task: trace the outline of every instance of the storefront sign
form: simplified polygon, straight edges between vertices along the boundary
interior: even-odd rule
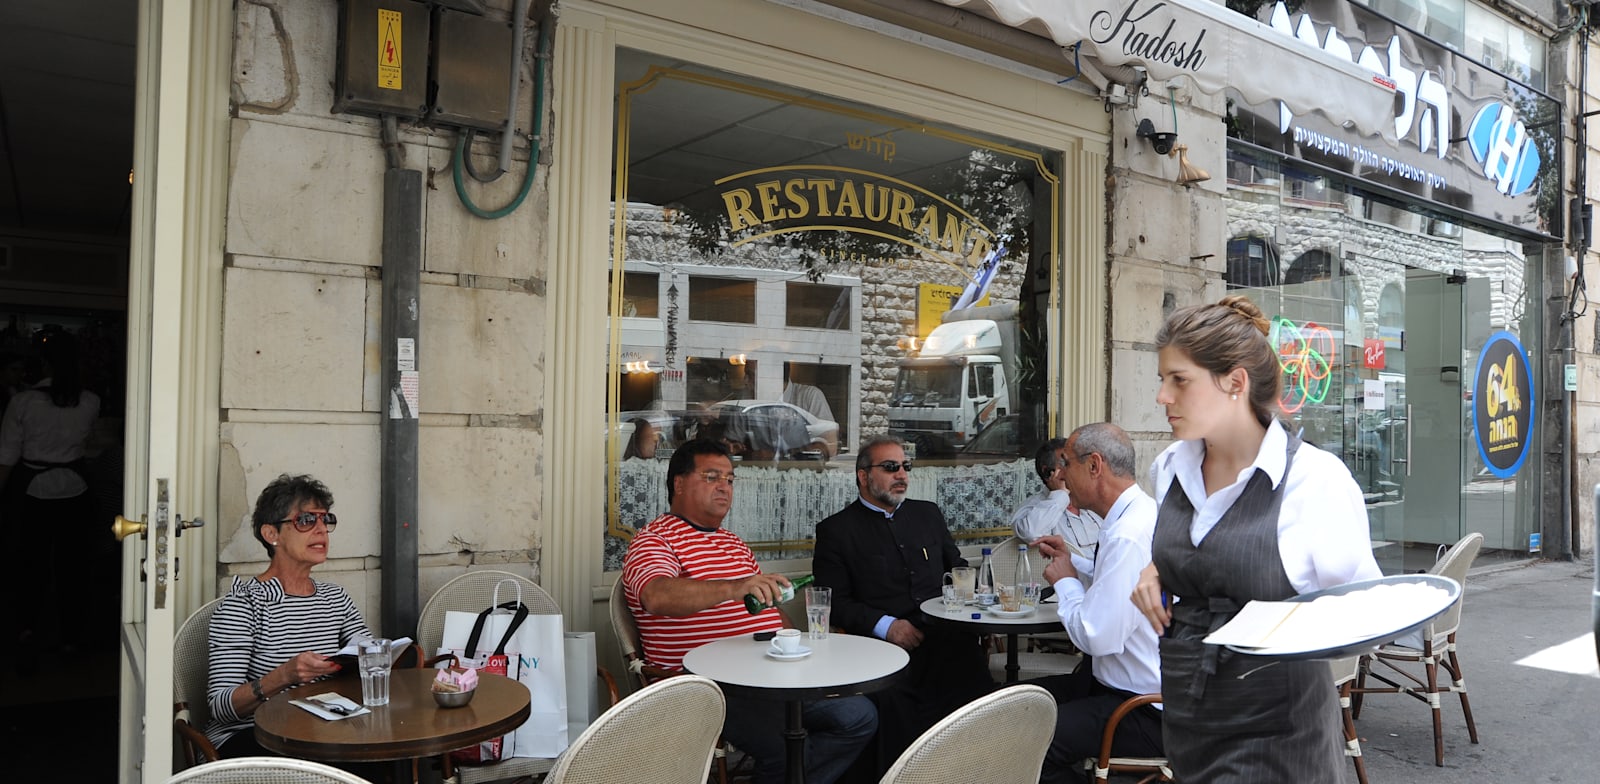
[[[1474,381],[1472,406],[1474,439],[1489,471],[1499,478],[1512,478],[1522,466],[1530,450],[1535,401],[1532,374],[1527,354],[1516,337],[1509,332],[1501,331],[1491,335],[1480,353]]]
[[[739,173],[717,180],[733,247],[777,235],[834,229],[897,242],[929,256],[972,269],[978,268],[1003,241],[965,210],[941,196],[909,182],[870,171],[835,166],[779,166]]]
[[[1363,410],[1376,410],[1380,411],[1386,409],[1386,385],[1384,381],[1376,379],[1363,379],[1362,404]]]
[[[1369,369],[1384,369],[1386,360],[1386,344],[1384,339],[1365,339],[1363,346],[1363,367]]]
[[[943,315],[951,309],[953,304],[963,292],[963,287],[959,286],[929,283],[918,283],[916,335],[919,341],[924,339],[941,323]],[[990,304],[990,297],[984,296],[976,305],[985,306]]]
[[[1560,198],[1539,198],[1559,191],[1560,106],[1554,100],[1347,0],[1306,0],[1292,14],[1283,1],[1262,9],[1261,21],[1305,47],[1346,59],[1393,82],[1397,93],[1392,122],[1398,143],[1348,130],[1341,119],[1293,112],[1281,99],[1263,104],[1233,106],[1229,133],[1246,141],[1396,188],[1495,220],[1525,226],[1541,233],[1561,236]]]
[[[1330,389],[1333,378],[1333,362],[1337,359],[1336,344],[1331,330],[1314,322],[1306,322],[1303,326],[1281,316],[1274,316],[1271,322],[1269,342],[1276,350],[1283,378],[1280,405],[1285,414],[1294,415],[1308,404],[1319,405],[1324,401]]]

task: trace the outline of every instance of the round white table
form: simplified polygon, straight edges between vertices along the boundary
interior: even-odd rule
[[[907,653],[900,647],[875,638],[834,633],[819,641],[804,637],[801,644],[812,649],[811,655],[795,660],[778,660],[765,655],[771,646],[769,641],[756,641],[747,635],[716,641],[691,650],[683,659],[684,670],[716,681],[725,692],[749,698],[786,701],[786,780],[792,784],[803,784],[805,731],[802,720],[802,702],[811,700],[867,694],[887,688],[910,661]]]
[[[965,606],[953,612],[945,611],[942,596],[922,602],[919,608],[931,624],[991,634],[1003,634],[1007,636],[1006,683],[1013,683],[1018,680],[1020,669],[1018,661],[1018,636],[1022,634],[1038,634],[1063,631],[1064,627],[1057,613],[1058,604],[1050,601],[1043,602],[1030,614],[1020,617],[999,617],[977,606]]]

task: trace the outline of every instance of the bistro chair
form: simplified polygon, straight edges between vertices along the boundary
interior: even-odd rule
[[[1036,784],[1056,722],[1056,702],[1049,692],[1038,686],[1024,685],[998,689],[956,710],[911,743],[884,776],[879,784],[952,784],[974,782],[989,784]]]
[[[1444,750],[1441,711],[1441,695],[1450,692],[1458,693],[1471,743],[1477,744],[1479,740],[1468,699],[1464,677],[1458,657],[1456,639],[1464,601],[1467,572],[1483,544],[1483,534],[1474,532],[1457,542],[1429,569],[1429,573],[1451,578],[1462,586],[1461,596],[1451,607],[1421,631],[1420,649],[1397,643],[1382,646],[1374,653],[1362,658],[1357,681],[1353,689],[1353,718],[1359,718],[1365,694],[1398,693],[1409,695],[1428,704],[1432,710],[1436,766],[1442,767]],[[1399,665],[1422,664],[1422,676]],[[1442,686],[1437,678],[1441,668],[1449,675],[1450,680]],[[1385,687],[1368,686],[1368,678],[1383,682]]]
[[[631,688],[638,690],[667,679],[683,675],[683,673],[662,669],[649,664],[644,658],[637,625],[626,600],[624,585],[620,577],[613,584],[609,600],[609,608],[612,626],[625,665],[631,677]],[[727,744],[719,738],[715,746],[714,757],[716,775],[714,780],[720,784],[728,784],[730,776],[727,765]]]
[[[173,660],[174,720],[175,739],[180,747],[181,761],[176,767],[180,769],[220,759],[217,751],[204,732],[210,720],[207,692],[209,673],[209,628],[212,617],[221,598],[205,603],[181,624],[174,637]]]
[[[1100,751],[1097,758],[1085,761],[1086,768],[1092,773],[1094,782],[1106,782],[1112,773],[1146,774],[1137,784],[1147,784],[1151,782],[1174,782],[1167,760],[1163,757],[1112,757],[1112,744],[1118,724],[1127,715],[1142,706],[1161,702],[1161,694],[1145,694],[1130,698],[1119,705],[1108,720],[1102,734]]]
[[[544,589],[525,577],[501,570],[476,570],[467,572],[448,581],[436,591],[423,607],[418,621],[417,642],[423,655],[438,651],[442,645],[446,613],[452,611],[479,613],[493,603],[495,586],[505,580],[513,580],[520,586],[522,602],[532,614],[561,614],[560,608]],[[459,784],[467,784],[525,777],[537,777],[550,771],[554,763],[553,759],[512,757],[480,765],[455,765],[446,754],[441,757],[444,778]],[[617,705],[618,693],[614,679],[602,666],[597,671],[600,681],[607,688],[611,705]]]
[[[1359,784],[1368,784],[1360,741],[1355,729],[1352,711],[1352,691],[1359,673],[1360,657],[1354,656],[1330,661],[1334,685],[1339,690],[1339,701],[1345,738],[1345,754],[1352,759],[1356,772]]]
[[[715,682],[700,676],[684,675],[668,678],[636,692],[605,713],[568,746],[547,777],[544,784],[615,784],[619,782],[649,782],[653,784],[699,784],[707,779],[718,734],[725,718],[725,698]]]
[[[320,763],[285,757],[242,757],[210,762],[180,772],[168,779],[168,784],[371,784],[368,780],[343,770]]]

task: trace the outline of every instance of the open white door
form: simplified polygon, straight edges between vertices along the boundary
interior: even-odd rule
[[[182,530],[215,504],[216,394],[214,348],[218,341],[217,282],[221,267],[221,208],[226,166],[226,85],[231,34],[231,4],[198,0],[141,0],[135,125],[134,186],[130,245],[124,518],[115,522],[123,544],[122,668],[118,775],[122,782],[160,783],[171,777],[173,762],[173,694],[172,649],[175,626],[203,601],[214,569],[215,545],[206,537]]]

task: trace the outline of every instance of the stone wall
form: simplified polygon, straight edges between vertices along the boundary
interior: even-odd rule
[[[338,3],[331,0],[286,4],[237,3],[224,285],[219,580],[262,571],[264,554],[246,524],[257,493],[279,473],[313,473],[334,491],[341,523],[332,540],[331,560],[315,574],[346,586],[369,619],[379,618],[379,419],[387,404],[380,390],[381,278],[385,159],[376,118],[332,114]],[[492,208],[512,201],[525,176],[535,176],[532,192],[520,209],[501,221],[472,218],[449,185],[456,134],[401,124],[406,167],[424,172],[423,272],[419,304],[420,449],[418,534],[423,598],[447,579],[473,566],[491,564],[537,578],[545,522],[540,515],[547,202],[544,164],[529,175],[527,143],[518,144],[510,172],[492,185],[467,187],[479,204]],[[531,125],[532,34],[518,112]],[[474,150],[479,171],[491,171],[497,150],[482,142]],[[508,1],[493,0],[491,14],[505,19]]]

